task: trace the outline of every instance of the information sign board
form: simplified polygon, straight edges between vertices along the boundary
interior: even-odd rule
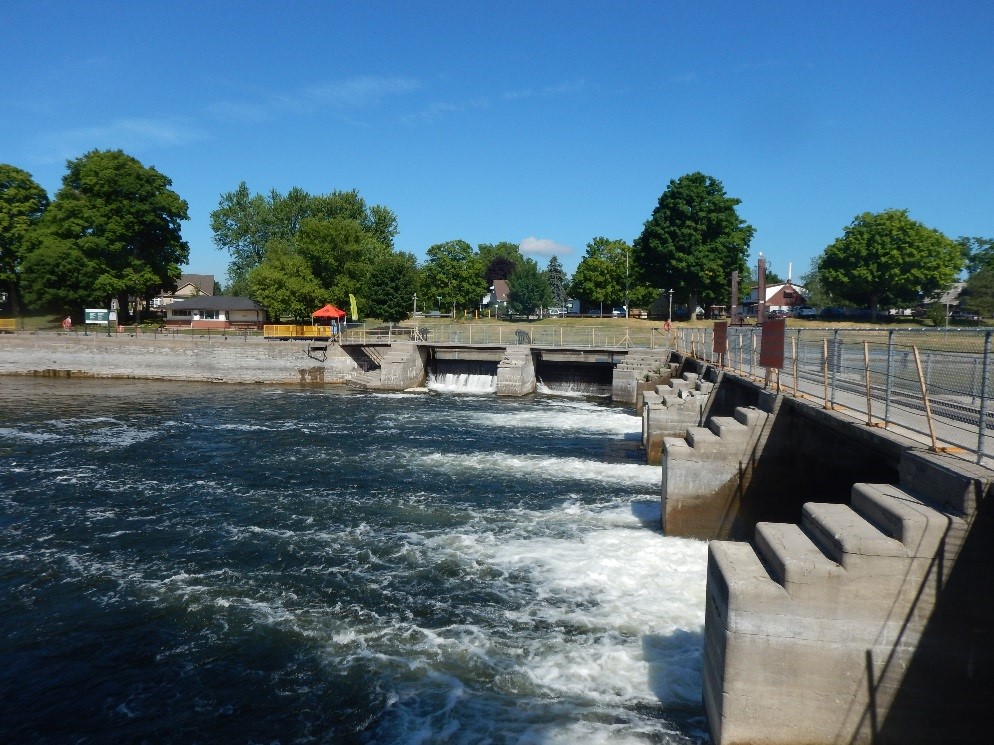
[[[84,309],[84,323],[87,325],[107,325],[109,322],[110,311],[103,309]]]

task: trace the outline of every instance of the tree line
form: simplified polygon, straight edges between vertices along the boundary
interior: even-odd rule
[[[729,276],[738,270],[746,287],[751,275],[747,257],[756,230],[737,214],[741,199],[729,196],[716,178],[695,171],[670,181],[636,239],[594,237],[570,279],[555,255],[543,269],[511,242],[472,245],[459,239],[428,246],[423,263],[393,245],[399,229],[396,215],[386,206],[368,204],[356,190],[315,195],[295,187],[286,192],[252,193],[245,183],[222,195],[211,217],[214,243],[230,257],[225,294],[247,296],[260,302],[274,318],[304,318],[327,301],[347,309],[353,295],[363,316],[399,321],[412,315],[416,294],[421,310],[473,312],[496,280],[509,281],[508,312],[527,314],[577,298],[589,306],[647,307],[664,291],[689,307],[729,304]],[[116,299],[122,312],[174,287],[190,253],[179,228],[188,217],[187,203],[172,190],[170,178],[119,150],[93,151],[69,162],[60,188],[52,201],[25,170],[0,163],[0,278],[15,314],[22,305],[35,310],[70,311]],[[905,209],[861,214],[817,257],[803,281],[817,301],[878,309],[911,305],[949,286],[965,267],[969,277],[963,304],[985,315],[994,314],[994,241],[983,238],[951,238],[910,218]]]

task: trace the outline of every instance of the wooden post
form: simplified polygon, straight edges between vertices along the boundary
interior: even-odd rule
[[[938,452],[938,446],[933,423],[925,378],[921,363],[919,351],[917,345],[913,345],[913,351],[921,388],[924,406],[932,444],[931,449]]]
[[[824,409],[830,409],[828,390],[828,340],[826,337],[823,341],[823,373],[824,395]]]

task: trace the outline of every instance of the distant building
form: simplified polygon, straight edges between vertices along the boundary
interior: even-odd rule
[[[767,285],[764,300],[766,310],[781,310],[792,314],[796,308],[805,304],[805,298],[806,290],[802,287],[793,285],[791,281],[784,283]],[[759,299],[759,286],[752,288],[749,295],[742,303],[743,309],[746,315],[756,315]]]
[[[266,311],[256,302],[248,298],[240,297],[202,295],[189,298],[172,300],[165,308],[166,314],[165,322],[167,327],[214,329],[245,328],[259,329],[266,323]]]
[[[215,284],[214,275],[190,274],[184,274],[177,280],[175,292],[163,292],[152,300],[152,309],[158,309],[164,308],[176,300],[199,296],[213,296]]]
[[[509,292],[509,281],[496,279],[491,286],[488,293],[481,300],[481,308],[486,307],[491,309],[496,313],[502,305],[506,309]]]

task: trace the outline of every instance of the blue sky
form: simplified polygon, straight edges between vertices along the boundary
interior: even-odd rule
[[[385,204],[399,216],[398,248],[422,257],[429,245],[448,240],[520,242],[543,266],[554,251],[571,272],[594,236],[634,240],[670,180],[697,170],[720,179],[756,232],[750,258],[762,251],[776,272],[798,276],[859,212],[899,208],[948,236],[994,236],[994,4],[983,2],[513,2],[41,2],[6,0],[0,9],[0,161],[25,169],[54,196],[68,160],[95,148],[119,148],[165,173],[190,207],[183,233],[192,250],[188,271],[224,277],[228,257],[213,246],[208,217],[221,196],[244,180],[255,193],[298,186],[313,193],[357,189],[370,204]]]

